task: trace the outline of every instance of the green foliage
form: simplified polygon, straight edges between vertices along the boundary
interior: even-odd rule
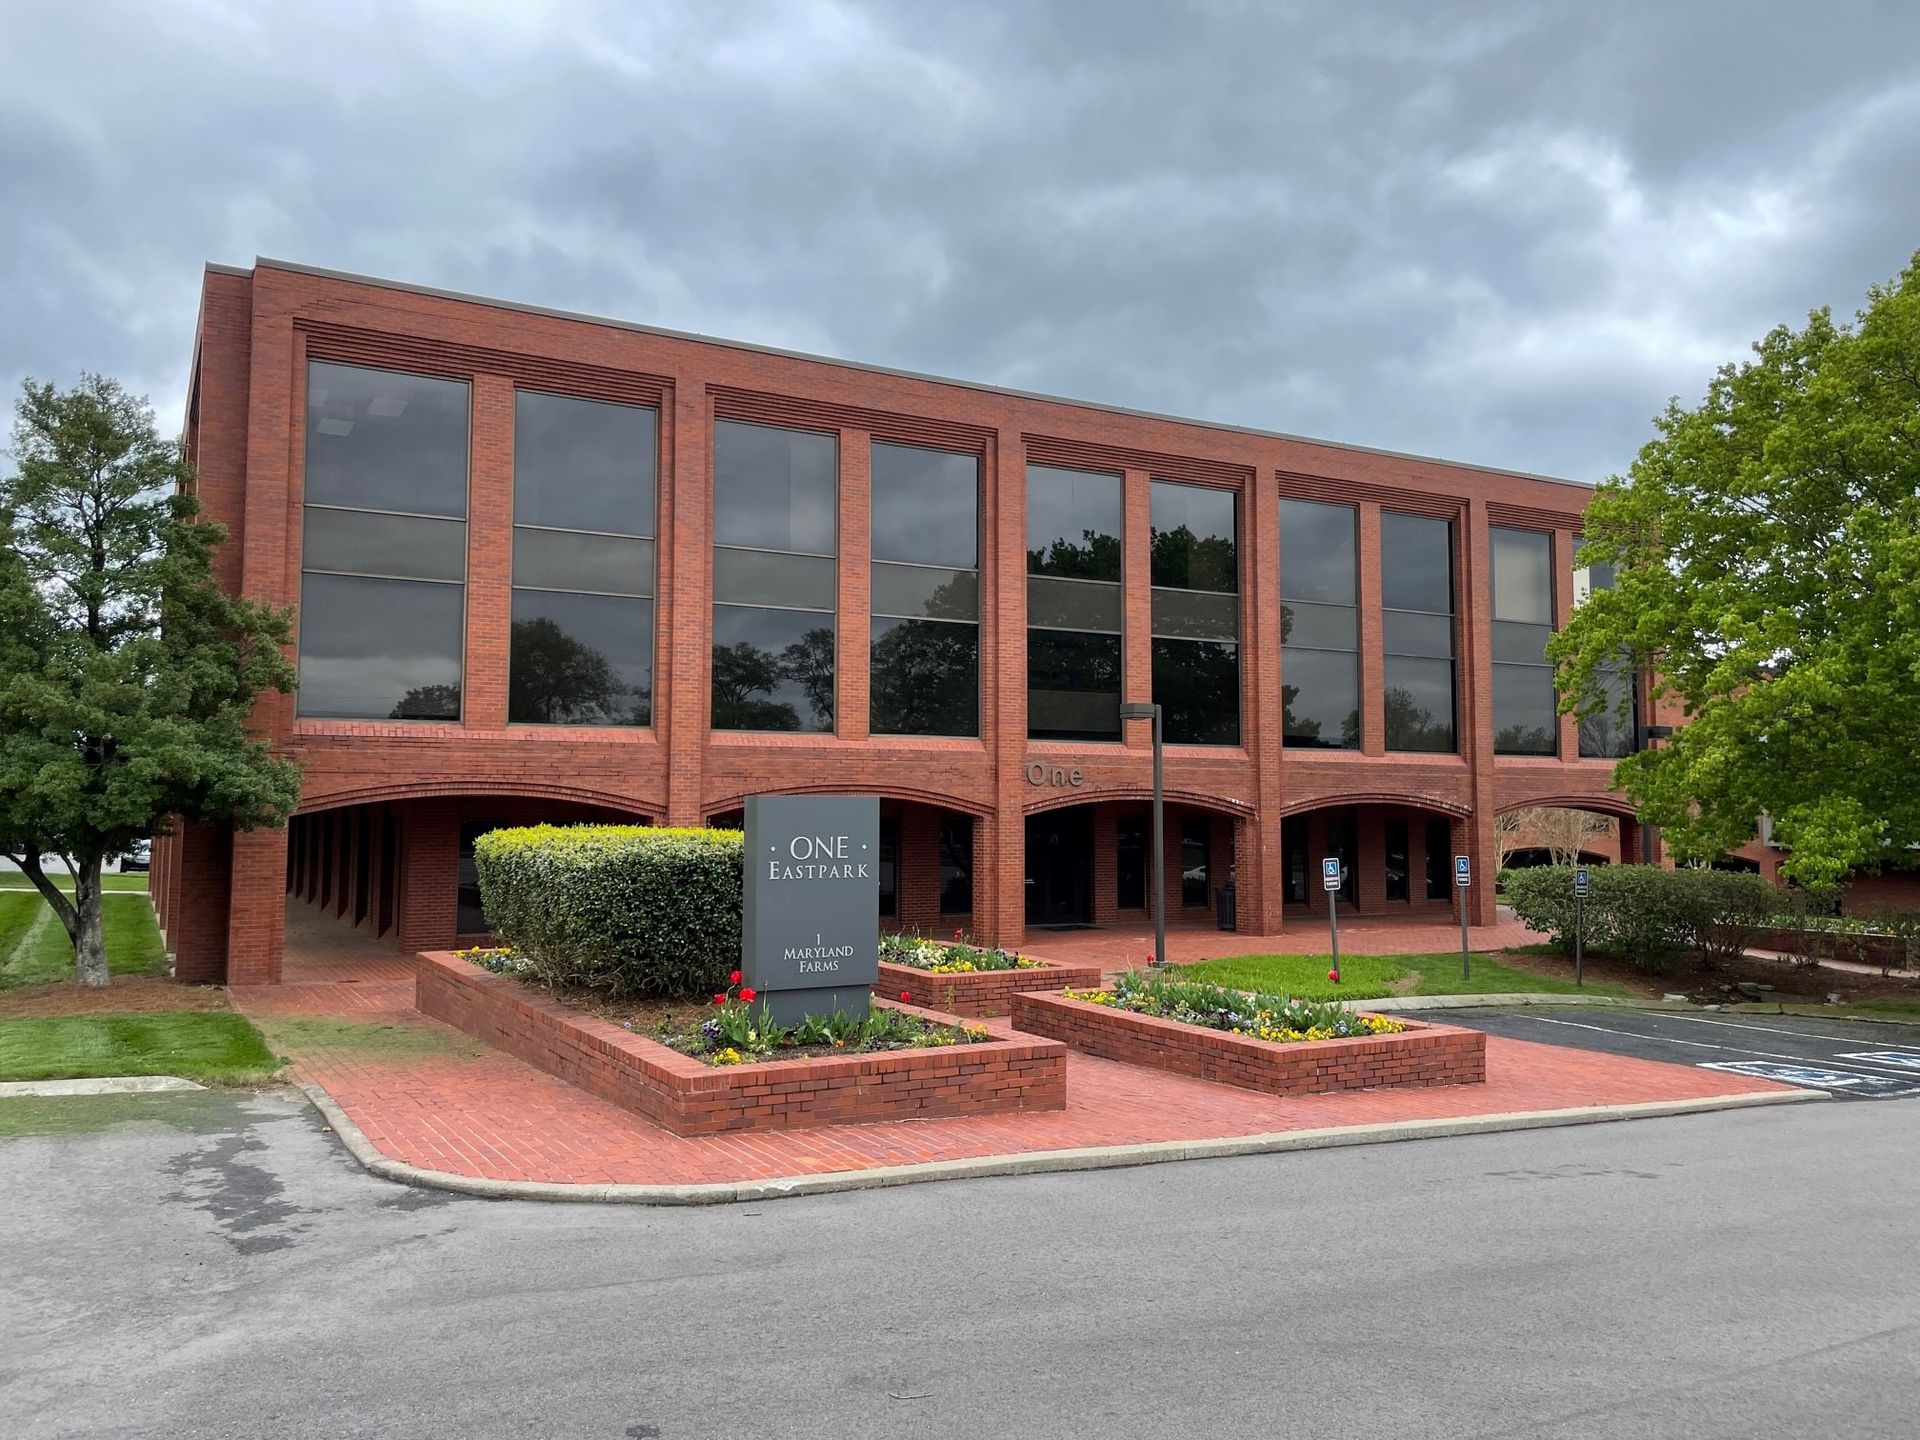
[[[1279,1042],[1326,1039],[1389,1033],[1406,1028],[1399,1022],[1361,1015],[1339,1005],[1274,994],[1245,992],[1187,978],[1135,970],[1122,973],[1108,990],[1062,992],[1072,998],[1197,1026]]]
[[[99,944],[98,882],[102,861],[163,828],[171,818],[244,827],[281,824],[298,798],[299,773],[245,728],[258,691],[292,689],[294,674],[280,647],[291,638],[288,611],[226,596],[214,582],[213,559],[225,528],[199,519],[192,474],[175,444],[159,439],[150,408],[110,380],[88,375],[70,392],[28,381],[18,404],[13,434],[14,472],[0,484],[0,847],[34,878],[74,943],[83,980],[103,985],[108,977]],[[40,870],[41,855],[61,855],[76,878],[71,903]]]
[[[221,1083],[244,1083],[264,1078],[279,1064],[246,1017],[230,1012],[161,1012],[157,1013],[88,1015],[0,1021],[0,1081],[162,1074]]]
[[[1418,957],[1387,957],[1342,955],[1339,984],[1328,978],[1332,958],[1327,954],[1299,956],[1293,955],[1232,956],[1180,966],[1180,975],[1236,989],[1276,993],[1304,999],[1365,999],[1394,995]]]
[[[1757,815],[1771,815],[1775,835],[1792,850],[1784,873],[1811,888],[1829,889],[1854,866],[1878,863],[1920,841],[1920,255],[1893,284],[1873,289],[1855,325],[1838,324],[1822,309],[1799,331],[1778,327],[1755,346],[1753,361],[1721,369],[1696,409],[1671,404],[1627,475],[1604,484],[1587,512],[1583,561],[1614,566],[1616,586],[1594,592],[1549,645],[1566,707],[1593,712],[1606,668],[1627,661],[1654,674],[1656,693],[1680,702],[1686,722],[1669,742],[1620,761],[1615,778],[1679,857],[1707,860],[1750,840]]]
[[[486,918],[496,937],[512,947],[519,972],[550,986],[586,989],[609,996],[700,997],[724,990],[741,953],[743,836],[737,831],[604,825],[542,826],[493,830],[476,841],[475,860]]]
[[[1780,904],[1778,893],[1758,875],[1689,868],[1671,870],[1649,865],[1615,865],[1590,868],[1590,893],[1584,905],[1585,942],[1590,949],[1618,954],[1641,969],[1660,974],[1678,952],[1695,948],[1708,960],[1734,958],[1770,920]],[[1540,866],[1509,872],[1507,900],[1527,928],[1547,935],[1556,948],[1572,950],[1575,920],[1572,866]]]
[[[866,1013],[828,1012],[806,1016],[790,1027],[776,1022],[768,1008],[730,999],[700,1022],[679,1031],[664,1028],[660,1038],[671,1047],[722,1066],[764,1059],[794,1058],[794,1052],[839,1051],[850,1053],[981,1043],[993,1038],[985,1026],[975,1023],[948,1025],[887,1007],[870,1006]]]
[[[961,931],[955,930],[952,941],[940,941],[905,933],[891,933],[880,936],[878,950],[881,961],[942,974],[1044,968],[1044,962],[1033,960],[1008,949],[980,947],[965,940]]]

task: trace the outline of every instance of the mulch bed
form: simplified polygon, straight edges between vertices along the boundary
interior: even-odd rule
[[[1613,956],[1586,954],[1584,970],[1586,981],[1618,986],[1638,996],[1654,999],[1681,992],[1702,1004],[1744,1000],[1735,987],[1743,982],[1772,986],[1776,995],[1823,1004],[1831,993],[1842,995],[1845,1001],[1904,999],[1920,1003],[1920,982],[1750,958],[1706,968],[1689,956],[1676,957],[1665,974],[1651,975]],[[1572,956],[1543,956],[1508,951],[1491,957],[1511,967],[1557,979],[1571,979],[1573,966]]]
[[[183,984],[158,976],[121,976],[104,988],[83,987],[68,981],[0,990],[0,1019],[43,1018],[104,1013],[209,1012],[232,1009],[223,987]]]

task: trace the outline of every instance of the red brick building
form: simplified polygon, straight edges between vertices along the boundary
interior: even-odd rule
[[[1631,815],[1607,781],[1635,726],[1557,717],[1539,647],[1576,601],[1575,543],[1589,489],[1572,483],[943,380],[260,260],[253,269],[207,268],[185,432],[205,511],[232,531],[218,561],[223,585],[298,609],[300,693],[262,699],[257,724],[304,769],[303,800],[288,829],[237,834],[186,828],[155,846],[153,891],[183,979],[277,980],[288,894],[407,948],[445,947],[483,925],[465,858],[475,833],[501,823],[604,817],[671,825],[726,823],[753,792],[861,792],[883,797],[883,906],[894,924],[1016,942],[1035,927],[1146,923],[1150,726],[1120,720],[1122,702],[1165,706],[1168,920],[1212,926],[1221,887],[1233,882],[1240,930],[1267,934],[1324,912],[1318,861],[1339,853],[1360,913],[1445,913],[1456,850],[1492,877],[1495,815],[1520,805],[1561,804]],[[1475,923],[1491,920],[1491,888],[1472,890]]]

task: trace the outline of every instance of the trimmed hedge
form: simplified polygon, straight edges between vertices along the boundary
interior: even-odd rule
[[[1647,865],[1590,866],[1590,893],[1584,908],[1585,938],[1590,948],[1620,955],[1641,969],[1659,973],[1676,953],[1695,948],[1708,960],[1735,958],[1780,905],[1778,892],[1759,875],[1689,868],[1673,870]],[[1573,867],[1545,866],[1505,871],[1507,902],[1527,928],[1546,934],[1556,947],[1571,951],[1574,925]]]
[[[588,989],[611,996],[704,997],[726,989],[728,975],[740,963],[743,837],[739,831],[611,825],[541,826],[498,829],[477,838],[474,856],[485,913],[495,937],[514,948],[522,973],[549,985]]]

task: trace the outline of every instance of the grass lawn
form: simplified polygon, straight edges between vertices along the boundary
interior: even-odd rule
[[[64,927],[51,915],[31,943],[21,950],[22,939],[34,920],[48,911],[44,900],[35,893],[24,895],[0,892],[0,989],[73,978],[74,958]],[[164,947],[151,905],[143,898],[120,896],[101,899],[103,934],[111,975],[164,974],[165,967]],[[11,919],[24,906],[25,922],[16,934],[10,928]]]
[[[241,1084],[263,1079],[279,1065],[258,1031],[241,1015],[231,1012],[161,1012],[157,1013],[87,1015],[0,1022],[0,1081],[164,1074],[223,1084]]]
[[[101,878],[102,891],[132,891],[146,893],[148,889],[148,876],[144,873],[104,873]],[[34,890],[33,882],[22,872],[9,870],[0,872],[0,890]],[[71,876],[49,873],[57,887],[70,894],[73,888]]]
[[[1459,995],[1513,993],[1557,993],[1623,996],[1627,991],[1597,983],[1576,987],[1571,980],[1533,973],[1478,954],[1473,957],[1471,981],[1462,979],[1458,952],[1390,957],[1344,956],[1341,963],[1341,983],[1336,985],[1327,978],[1331,955],[1229,957],[1180,967],[1181,975],[1235,988],[1292,995],[1304,999],[1365,999],[1407,995]]]

